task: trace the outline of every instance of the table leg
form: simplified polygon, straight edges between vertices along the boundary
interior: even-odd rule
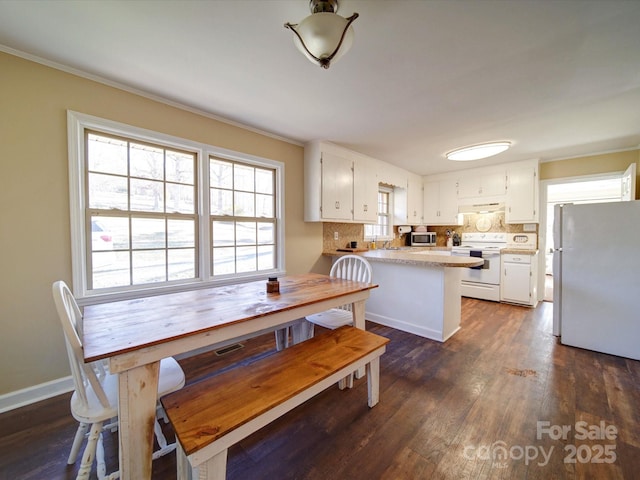
[[[119,376],[119,451],[120,479],[125,480],[151,480],[154,426],[157,398],[159,370],[160,361],[121,372]]]

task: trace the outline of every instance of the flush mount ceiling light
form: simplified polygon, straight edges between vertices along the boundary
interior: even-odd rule
[[[299,24],[286,23],[284,26],[294,32],[294,44],[309,60],[327,70],[331,63],[336,61],[341,57],[352,47],[354,33],[351,24],[359,15],[355,12],[351,17],[345,18],[337,15],[338,5],[338,0],[311,0],[309,3],[311,15],[302,20]]]
[[[500,153],[510,148],[511,143],[506,141],[499,142],[496,142],[480,144],[457,149],[447,153],[446,155],[447,159],[457,161],[468,161],[486,158]]]

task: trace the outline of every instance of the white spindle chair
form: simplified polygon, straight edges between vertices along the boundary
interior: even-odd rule
[[[84,436],[88,438],[76,480],[84,480],[89,478],[94,458],[97,463],[97,475],[100,480],[105,479],[113,480],[119,477],[119,470],[107,475],[102,440],[102,431],[108,429],[114,431],[117,427],[118,405],[118,376],[109,373],[104,362],[84,363],[82,341],[83,334],[82,315],[73,295],[65,283],[57,280],[52,286],[54,301],[64,331],[68,356],[75,389],[70,402],[71,412],[79,424],[68,459],[68,464],[75,464]],[[158,392],[159,397],[182,388],[185,383],[184,373],[175,358],[162,359],[160,366]],[[159,448],[153,455],[154,459],[176,450],[175,442],[169,445],[156,418],[154,429]],[[158,403],[159,414],[165,416]]]
[[[371,264],[364,258],[357,255],[346,255],[339,258],[332,266],[330,272],[330,276],[367,283],[371,283],[372,271]],[[320,313],[307,316],[306,320],[311,323],[309,330],[309,337],[313,336],[313,324],[318,325],[330,329],[335,329],[341,326],[353,324],[352,308],[351,304],[341,306]]]

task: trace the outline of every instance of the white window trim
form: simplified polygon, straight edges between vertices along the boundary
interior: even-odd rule
[[[365,241],[383,241],[394,240],[395,236],[393,232],[394,232],[394,203],[395,199],[394,190],[392,187],[378,186],[378,192],[383,191],[389,193],[389,210],[388,214],[389,220],[389,235],[373,236],[369,236],[365,235],[364,238]],[[366,231],[366,227],[364,230]]]
[[[284,187],[284,163],[277,161],[201,143],[137,127],[73,111],[67,110],[69,170],[72,275],[73,291],[80,305],[121,300],[140,297],[264,279],[270,276],[281,276],[286,274],[284,254],[285,250]],[[198,184],[199,235],[200,251],[198,260],[199,278],[168,284],[135,286],[110,292],[106,288],[98,292],[88,291],[86,274],[85,203],[86,174],[84,161],[85,143],[84,132],[87,128],[136,140],[162,144],[166,146],[193,152],[197,154]],[[211,155],[221,158],[275,169],[276,195],[275,215],[276,219],[276,266],[273,270],[231,275],[213,278],[210,271],[211,259],[209,217],[210,210],[208,201],[209,183],[208,177],[209,159]]]

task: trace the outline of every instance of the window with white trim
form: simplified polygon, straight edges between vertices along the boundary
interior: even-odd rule
[[[183,290],[206,284],[233,283],[284,273],[282,204],[284,165],[279,162],[230,151],[73,112],[68,113],[69,132],[73,277],[74,291],[79,298],[103,296],[129,298],[142,293]]]
[[[379,186],[378,195],[378,218],[376,224],[364,224],[364,236],[366,240],[393,240],[393,189],[383,186]]]

